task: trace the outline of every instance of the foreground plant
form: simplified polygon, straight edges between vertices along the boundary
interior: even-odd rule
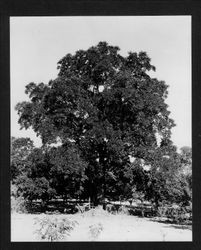
[[[103,229],[103,225],[101,223],[97,223],[99,224],[96,224],[89,226],[90,230],[89,229],[90,236],[92,239],[93,240],[97,239],[100,234],[101,233]]]
[[[56,218],[51,218],[48,216],[44,217],[46,218],[35,218],[35,224],[38,224],[39,227],[35,232],[37,236],[40,240],[55,241],[63,240],[65,237],[70,235],[70,233],[78,223],[77,221],[72,221],[68,219],[64,218],[60,219]]]

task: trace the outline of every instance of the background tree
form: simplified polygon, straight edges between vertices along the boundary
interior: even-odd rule
[[[189,174],[191,174],[192,170],[192,149],[190,147],[186,146],[185,146],[180,149],[181,153],[180,152],[182,166],[184,173]]]
[[[24,197],[26,200],[31,202],[36,199],[41,199],[44,204],[47,201],[55,195],[55,191],[53,187],[51,185],[51,177],[50,173],[51,165],[48,159],[48,155],[45,153],[43,148],[36,148],[32,150],[32,151],[28,156],[26,160],[26,169],[16,178],[15,183],[17,185],[18,189],[18,194]]]
[[[129,167],[129,155],[139,158],[146,159],[149,155],[150,150],[156,150],[158,146],[157,144],[156,135],[159,134],[164,142],[170,139],[171,128],[174,126],[173,120],[169,118],[168,106],[165,102],[167,95],[167,85],[163,82],[149,76],[148,71],[156,69],[150,62],[150,59],[145,52],[135,53],[129,52],[128,56],[124,57],[119,54],[119,48],[115,46],[111,46],[104,42],[100,42],[97,46],[89,48],[88,50],[79,50],[74,55],[68,54],[58,62],[58,67],[59,71],[58,76],[55,80],[50,81],[48,85],[31,83],[26,86],[26,91],[31,101],[19,103],[16,107],[19,115],[19,122],[22,128],[27,128],[32,127],[35,132],[41,136],[43,144],[46,145],[56,142],[58,136],[63,144],[73,141],[80,152],[80,157],[88,164],[85,172],[87,179],[85,183],[85,187],[94,202],[98,204],[98,197],[112,196],[111,191],[116,185],[125,181],[123,172],[125,166]]]
[[[18,138],[12,137],[11,140],[11,180],[14,181],[15,181],[17,177],[23,173],[26,169],[28,165],[28,158],[29,154],[33,151],[34,147],[33,142],[30,138]]]
[[[28,166],[26,170],[16,179],[16,183],[18,187],[18,192],[25,198],[31,202],[36,199],[41,199],[44,206],[52,198],[61,197],[65,199],[70,198],[78,198],[81,194],[83,189],[82,185],[86,177],[84,174],[86,163],[80,159],[78,151],[76,151],[75,147],[70,147],[66,145],[62,145],[61,147],[35,148],[32,152],[28,157]]]
[[[184,164],[184,159],[185,157],[185,164],[187,161],[190,165],[191,159],[190,153],[188,156],[188,161],[185,156],[184,158],[183,151],[180,155],[176,150],[176,147],[169,142],[169,144],[162,144],[162,146],[156,150],[154,152],[149,158],[149,164],[151,164],[151,168],[149,174],[149,180],[147,186],[146,194],[146,198],[154,201],[158,206],[160,202],[173,203],[179,203],[188,204],[189,201],[192,200],[192,194],[191,183],[189,180],[188,172],[185,171]],[[190,151],[188,149],[188,154]]]

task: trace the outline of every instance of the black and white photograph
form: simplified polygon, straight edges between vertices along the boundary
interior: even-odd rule
[[[192,242],[192,112],[192,97],[191,15],[147,16],[10,16],[10,114],[11,139],[10,164],[11,242],[157,242],[184,241]]]

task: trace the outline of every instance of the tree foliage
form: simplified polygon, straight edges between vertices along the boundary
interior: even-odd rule
[[[14,180],[18,177],[17,176],[26,170],[27,164],[28,163],[27,158],[34,148],[33,141],[29,138],[18,138],[12,137],[11,140],[11,179]]]
[[[168,87],[165,83],[149,76],[149,70],[156,70],[146,52],[130,52],[124,58],[119,52],[119,47],[109,45],[105,42],[101,42],[96,46],[91,47],[87,50],[79,50],[73,55],[69,53],[58,62],[58,77],[47,84],[41,83],[37,84],[32,82],[26,86],[25,92],[29,97],[29,101],[18,103],[15,109],[18,111],[21,128],[32,128],[42,138],[43,146],[47,148],[59,139],[61,143],[60,147],[50,149],[48,164],[46,165],[35,160],[32,169],[32,178],[42,178],[40,174],[40,167],[46,174],[42,177],[49,179],[57,192],[64,194],[90,196],[94,202],[98,202],[98,197],[111,197],[130,196],[134,187],[147,193],[147,197],[151,198],[150,193],[157,195],[167,195],[160,189],[164,186],[168,187],[167,180],[172,178],[178,166],[176,150],[170,139],[171,129],[175,124],[169,116],[168,106],[165,102],[168,94]],[[141,159],[151,165],[151,172],[145,171],[138,160],[134,164],[129,161],[131,155],[137,159]],[[161,137],[161,144],[157,144],[157,136]],[[33,177],[34,173],[37,164],[37,177]],[[169,160],[163,157],[168,154]],[[175,194],[166,194],[170,196]]]

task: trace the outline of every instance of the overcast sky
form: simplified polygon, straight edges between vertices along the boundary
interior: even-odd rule
[[[125,17],[10,17],[11,79],[11,135],[17,137],[28,137],[32,138],[37,146],[40,146],[40,141],[31,130],[20,130],[20,126],[17,122],[18,116],[14,108],[17,102],[28,100],[24,92],[26,84],[30,82],[40,83],[41,82],[48,83],[50,79],[54,79],[57,75],[57,63],[62,57],[68,53],[73,53],[79,49],[87,49],[91,46],[95,45],[100,41],[107,41],[109,44],[120,47],[120,53],[125,56],[128,51],[138,52],[141,51],[146,51],[151,59],[152,64],[156,67],[156,72],[150,75],[156,77],[160,80],[164,80],[169,86],[169,96],[166,102],[169,106],[171,113],[170,117],[174,119],[177,125],[172,131],[172,140],[178,148],[185,146],[191,146],[191,39],[191,16],[129,16]]]

